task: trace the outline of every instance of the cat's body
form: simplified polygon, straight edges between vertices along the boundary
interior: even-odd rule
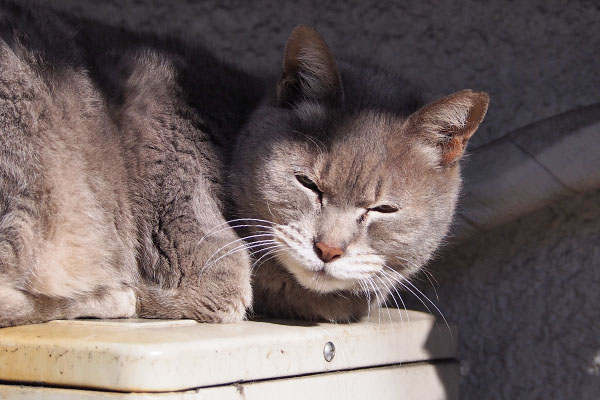
[[[189,48],[173,40],[159,40],[80,21],[68,21],[43,11],[33,13],[6,5],[1,15],[2,37],[0,60],[0,114],[2,174],[0,236],[0,325],[28,322],[82,316],[120,317],[136,315],[135,295],[143,294],[145,284],[158,305],[151,301],[152,312],[138,306],[137,314],[159,317],[194,317],[207,320],[239,319],[250,300],[249,271],[244,253],[235,255],[240,269],[231,271],[231,283],[214,278],[199,279],[199,267],[218,247],[219,240],[208,241],[198,248],[198,240],[213,227],[223,222],[223,185],[232,139],[262,96],[262,88],[255,79],[224,64],[202,49]],[[214,304],[196,305],[193,294],[154,294],[154,288],[175,289],[185,284],[207,293],[214,289]],[[238,286],[241,291],[235,305],[218,296]],[[224,231],[217,237],[220,241],[236,239],[233,232]],[[194,283],[185,282],[193,272],[197,275]],[[215,288],[202,288],[203,279]],[[186,311],[186,301],[197,313]]]
[[[425,263],[448,229],[460,183],[457,163],[466,142],[484,115],[488,96],[464,91],[457,100],[446,98],[429,112],[413,113],[423,105],[403,80],[380,70],[341,62],[339,74],[325,43],[309,28],[298,28],[288,42],[284,70],[276,95],[272,86],[215,58],[208,51],[173,40],[145,36],[41,11],[31,12],[14,5],[0,3],[0,326],[39,322],[57,318],[110,317],[193,318],[202,321],[237,321],[251,304],[251,252],[258,261],[254,280],[256,309],[263,313],[317,319],[348,320],[363,316],[376,292],[399,283],[388,272],[371,281],[365,274],[377,274],[378,268],[403,269],[407,277]],[[449,132],[461,140],[436,140],[433,135],[453,119]],[[391,214],[404,213],[402,227],[391,229]],[[411,134],[419,126],[426,131],[422,140]],[[302,253],[308,245],[313,253],[306,261]],[[349,262],[345,273],[331,269]],[[384,197],[392,206],[375,204]],[[418,208],[418,202],[438,202]],[[393,257],[410,258],[408,264]],[[245,246],[238,235],[248,238]],[[456,110],[448,112],[447,102]]]

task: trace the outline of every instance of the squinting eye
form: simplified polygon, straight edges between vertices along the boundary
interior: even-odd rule
[[[398,208],[395,207],[390,205],[380,205],[382,206],[372,207],[374,208],[369,208],[368,211],[372,211],[382,213],[393,213],[398,211]]]
[[[294,175],[298,181],[305,187],[311,190],[320,195],[322,194],[322,193],[316,184],[310,179],[307,176],[299,174]]]

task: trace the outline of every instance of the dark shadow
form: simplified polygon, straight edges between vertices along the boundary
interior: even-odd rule
[[[249,319],[252,321],[270,324],[286,326],[309,327],[314,327],[319,325],[315,321],[296,320],[276,319],[272,319],[264,317],[259,316]]]

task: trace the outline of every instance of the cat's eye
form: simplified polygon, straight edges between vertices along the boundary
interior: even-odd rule
[[[391,205],[380,205],[380,206],[369,208],[368,211],[371,211],[381,213],[393,213],[398,211],[398,208]]]
[[[295,175],[295,176],[299,183],[303,185],[305,187],[315,192],[316,193],[321,197],[322,193],[318,186],[311,179],[304,175],[298,174]]]

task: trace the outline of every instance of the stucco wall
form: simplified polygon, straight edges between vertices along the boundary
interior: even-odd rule
[[[600,391],[600,189],[582,195],[569,197],[480,236],[472,237],[466,242],[442,253],[429,269],[438,281],[436,288],[439,299],[437,303],[446,317],[458,324],[460,335],[460,353],[463,361],[461,399],[597,399]],[[421,286],[430,298],[436,299],[431,284],[422,282]],[[410,303],[419,308],[413,298]]]
[[[305,0],[284,3],[275,1],[222,1],[62,0],[45,2],[74,13],[141,30],[167,30],[193,40],[206,40],[222,56],[235,60],[250,70],[275,69],[279,65],[283,45],[292,27],[299,23],[312,24],[323,34],[335,52],[360,53],[401,72],[434,94],[445,94],[467,87],[489,91],[492,101],[486,121],[472,141],[471,149],[486,144],[521,126],[585,105],[600,102],[600,4],[596,1],[501,1],[425,2],[417,0],[390,2],[356,0],[328,2]],[[460,245],[445,249],[430,267],[439,282],[439,304],[449,319],[458,322],[464,366],[462,399],[596,398],[600,392],[600,322],[597,305],[600,301],[600,191],[570,197]]]
[[[334,51],[364,55],[403,73],[409,78],[427,88],[433,94],[445,94],[465,88],[483,89],[489,92],[492,100],[486,121],[472,141],[472,146],[480,145],[526,124],[584,105],[600,102],[600,56],[600,37],[598,26],[600,19],[600,3],[592,0],[480,1],[475,0],[430,2],[418,0],[398,1],[354,0],[338,1],[298,0],[285,2],[264,0],[255,1],[113,0],[45,0],[55,6],[115,24],[129,26],[136,29],[171,31],[193,40],[206,40],[221,54],[251,69],[278,67],[280,63],[283,46],[292,28],[300,23],[313,25],[323,34]]]
[[[460,355],[463,362],[461,399],[597,399],[600,393],[600,189],[581,195],[569,197],[482,235],[473,237],[466,242],[442,253],[429,269],[437,280],[438,304],[445,316],[458,324],[460,337]],[[430,282],[420,282],[428,297],[436,299]],[[409,302],[416,308],[421,308],[413,299]]]

